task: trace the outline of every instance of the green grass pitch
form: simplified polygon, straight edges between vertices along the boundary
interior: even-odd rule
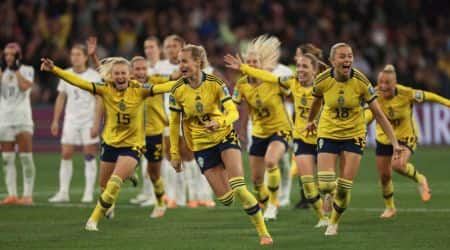
[[[46,201],[57,189],[59,163],[59,156],[55,154],[35,154],[37,170],[34,207],[6,206],[0,207],[0,249],[187,249],[259,249],[257,235],[247,216],[236,204],[229,209],[220,205],[215,209],[200,208],[196,209],[180,208],[169,210],[164,218],[155,220],[149,218],[150,209],[128,205],[127,201],[139,191],[128,183],[124,185],[121,191],[114,220],[102,220],[99,225],[101,232],[84,232],[84,225],[94,205],[82,205],[80,202],[83,186],[84,167],[80,155],[75,159],[74,172],[71,188],[71,203],[64,205],[52,205]],[[419,197],[415,183],[399,175],[394,175],[396,203],[399,211],[396,218],[385,221],[378,218],[383,206],[374,161],[373,149],[367,149],[354,185],[351,203],[341,222],[338,236],[325,238],[323,229],[313,229],[316,220],[311,210],[294,210],[290,208],[281,209],[278,220],[267,224],[274,239],[273,249],[448,249],[450,245],[450,234],[447,230],[450,224],[450,147],[442,148],[421,148],[412,159],[418,169],[426,174],[433,192],[432,200],[427,204],[423,204]],[[292,199],[294,204],[298,199],[298,189],[296,179],[293,185]],[[4,176],[1,172],[0,196],[5,196]],[[22,175],[19,167],[18,176]]]

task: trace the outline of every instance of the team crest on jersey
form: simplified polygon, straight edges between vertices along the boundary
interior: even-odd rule
[[[371,86],[370,86],[368,91],[369,91],[370,94],[373,95],[375,94],[375,89]]]
[[[394,109],[391,107],[389,107],[388,110],[388,116],[390,117],[394,117],[395,113],[394,114]]]
[[[322,138],[320,138],[318,142],[318,146],[321,150],[323,147],[324,143],[324,139]]]
[[[423,93],[421,91],[417,91],[415,94],[415,99],[418,100],[422,100],[423,98]]]
[[[289,76],[282,76],[280,77],[279,78],[279,82],[284,83],[288,81],[291,77]]]
[[[203,168],[204,166],[204,158],[202,157],[198,157],[197,160],[197,162],[200,168]]]
[[[222,89],[225,95],[228,96],[230,95],[229,91],[227,87],[228,86],[223,85],[225,86],[222,86]]]
[[[196,111],[200,113],[203,113],[203,104],[199,102],[197,102],[195,106],[196,107]]]
[[[307,99],[305,95],[304,94],[301,98],[301,100],[300,100],[302,105],[306,106],[307,104]]]
[[[146,83],[142,85],[142,88],[146,89],[150,89],[152,85],[147,83]]]
[[[339,96],[337,101],[339,106],[344,106],[345,100],[343,96]]]
[[[118,107],[120,111],[125,111],[126,107],[124,100],[122,100],[118,103]]]

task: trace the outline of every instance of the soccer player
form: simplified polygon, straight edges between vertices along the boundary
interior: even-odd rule
[[[33,124],[30,100],[30,93],[33,85],[34,73],[34,69],[30,66],[22,65],[22,52],[19,43],[7,43],[3,51],[2,64],[0,71],[0,141],[5,172],[5,181],[8,195],[0,204],[14,204],[31,205],[33,202],[32,198],[35,176],[35,166],[32,154],[32,146]],[[17,176],[15,162],[16,153],[14,149],[17,144],[23,172],[23,196],[19,200],[17,190]]]
[[[274,84],[269,82],[261,81],[254,77],[244,76],[236,83],[233,96],[233,101],[239,105],[244,98],[249,107],[252,121],[252,142],[249,153],[249,164],[252,171],[252,180],[255,186],[258,200],[263,204],[268,204],[263,216],[267,220],[272,220],[276,219],[278,211],[278,191],[281,177],[278,163],[283,155],[288,149],[288,145],[291,135],[291,121],[284,107],[284,101],[282,96],[288,96],[290,93],[289,88],[282,85]],[[270,71],[277,65],[280,54],[280,41],[276,38],[263,35],[252,41],[244,53],[244,59],[247,64],[255,68],[260,68]],[[264,177],[266,169],[268,173],[267,187],[264,182]]]
[[[94,210],[86,224],[85,229],[89,231],[98,231],[97,225],[102,216],[104,216],[107,210],[112,207],[117,199],[120,188],[124,180],[132,175],[136,166],[139,161],[141,153],[145,145],[144,116],[144,112],[145,98],[155,94],[160,94],[168,91],[173,87],[173,83],[156,85],[148,84],[142,84],[130,79],[130,64],[126,59],[118,57],[105,58],[99,69],[103,81],[98,83],[93,83],[85,80],[68,71],[65,71],[54,65],[53,61],[46,58],[42,58],[41,70],[50,72],[69,83],[82,89],[90,91],[92,94],[101,96],[104,103],[106,115],[105,125],[102,136],[103,141],[102,148],[100,168],[100,185],[103,191]]]
[[[61,160],[59,174],[59,190],[54,196],[49,199],[49,202],[66,202],[70,201],[69,192],[73,169],[72,157],[76,146],[82,145],[85,162],[85,187],[81,202],[92,202],[95,188],[95,183],[97,170],[96,155],[98,148],[100,119],[103,108],[103,104],[101,99],[90,94],[88,91],[82,90],[67,83],[63,80],[59,81],[58,88],[59,93],[55,103],[53,119],[51,126],[51,132],[53,136],[57,136],[60,128],[60,119],[65,105],[64,125],[62,130],[61,143]],[[100,82],[102,77],[94,70],[87,67],[88,57],[86,46],[80,44],[76,44],[71,48],[70,57],[72,67],[67,70],[88,81],[93,82]]]
[[[328,225],[328,218],[323,214],[322,209],[323,204],[317,187],[314,178],[315,159],[317,154],[316,145],[316,134],[311,134],[307,135],[303,132],[304,128],[307,123],[307,117],[312,102],[314,98],[312,95],[312,89],[313,81],[319,66],[319,60],[312,54],[307,53],[296,58],[297,68],[297,77],[279,77],[266,71],[254,68],[246,64],[242,64],[241,58],[229,55],[225,56],[226,66],[233,69],[240,70],[244,74],[259,79],[264,82],[275,84],[280,84],[286,88],[288,88],[292,91],[295,107],[295,123],[293,132],[294,138],[294,146],[295,160],[298,167],[298,171],[301,178],[303,187],[307,201],[312,205],[318,217],[319,221],[315,227],[324,227]]]
[[[170,150],[172,165],[176,171],[181,171],[181,165],[179,145],[179,129],[182,124],[185,141],[190,149],[194,152],[195,158],[202,172],[206,177],[219,200],[226,206],[231,205],[235,196],[239,199],[246,212],[250,215],[259,235],[261,245],[268,245],[274,243],[267,229],[258,203],[252,194],[248,191],[244,180],[240,148],[237,136],[233,129],[233,123],[237,120],[239,115],[230,95],[226,84],[218,78],[212,75],[205,74],[202,70],[206,56],[203,49],[194,45],[185,45],[180,54],[180,69],[183,76],[173,88],[170,103],[171,114],[170,119],[170,136],[171,146]]]
[[[377,101],[375,91],[371,84],[363,74],[356,69],[352,68],[353,58],[352,48],[347,43],[337,43],[331,47],[329,60],[332,64],[332,68],[326,70],[317,76],[314,82],[312,93],[315,97],[312,103],[308,118],[308,123],[305,130],[308,134],[317,132],[318,160],[318,173],[319,189],[322,194],[335,193],[334,198],[333,209],[325,235],[336,235],[341,216],[350,203],[353,180],[357,173],[365,144],[366,128],[362,103],[368,103],[370,109],[373,113],[377,121],[386,133],[393,147],[394,157],[396,159],[402,150],[397,141],[390,123],[384,115]],[[335,167],[339,159],[340,175],[336,182]],[[317,126],[315,120],[320,109],[322,109]]]
[[[384,198],[385,209],[379,218],[390,218],[395,216],[396,212],[393,195],[394,191],[391,174],[392,169],[398,173],[416,182],[423,202],[428,202],[432,196],[425,176],[417,170],[410,161],[410,157],[415,152],[418,137],[413,116],[413,106],[415,103],[430,102],[435,102],[450,107],[450,100],[430,92],[414,89],[398,84],[395,69],[393,65],[386,65],[382,71],[378,74],[377,91],[380,97],[379,102],[383,112],[385,114],[393,128],[399,144],[403,150],[398,158],[393,158],[393,148],[387,136],[377,122],[376,129],[376,163],[379,174],[382,187],[382,194]],[[366,120],[373,120],[373,116],[370,111],[366,111]]]

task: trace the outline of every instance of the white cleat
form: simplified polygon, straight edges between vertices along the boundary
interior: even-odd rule
[[[81,200],[82,203],[92,203],[93,201],[93,195],[91,192],[90,194],[84,193]]]
[[[164,216],[167,208],[165,205],[161,206],[158,206],[156,205],[153,210],[151,214],[150,213],[150,218],[157,219],[155,218],[160,218]]]
[[[320,219],[319,222],[313,227],[318,228],[327,227],[329,224],[330,223],[328,218],[322,218],[324,219]]]
[[[107,209],[105,213],[105,217],[109,220],[113,219],[115,216],[115,205],[112,205],[111,207]]]
[[[132,204],[141,204],[143,202],[147,201],[150,197],[148,195],[141,193],[139,194],[134,198],[130,199],[129,203],[130,202]]]
[[[325,236],[334,236],[338,234],[338,224],[329,224],[327,227],[325,234]]]
[[[59,192],[57,193],[52,197],[48,199],[48,202],[52,203],[69,202],[70,200],[68,193],[65,193]]]
[[[141,207],[147,207],[155,205],[156,202],[155,199],[151,198],[148,198],[148,199],[144,201],[141,203],[140,204]]]
[[[330,216],[333,208],[333,198],[331,194],[325,194],[324,198],[323,199],[323,214],[326,216]]]
[[[289,207],[290,205],[290,200],[288,199],[283,199],[285,198],[281,199],[280,199],[279,203],[280,207]]]
[[[86,224],[85,229],[87,231],[99,231],[97,227],[97,222],[92,221],[94,220],[89,219]]]
[[[276,220],[278,211],[278,207],[275,205],[271,204],[270,203],[264,213],[264,219],[267,221],[272,220]]]

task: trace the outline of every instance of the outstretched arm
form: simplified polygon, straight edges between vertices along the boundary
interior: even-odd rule
[[[274,83],[278,83],[279,82],[279,78],[275,75],[267,71],[255,68],[243,63],[241,58],[237,55],[233,56],[229,54],[224,57],[225,65],[226,67],[231,69],[240,70],[243,74],[247,74],[249,76],[260,80],[266,82]]]
[[[443,97],[434,93],[426,91],[423,91],[425,101],[434,102],[441,104],[449,108],[450,108],[450,100]]]

